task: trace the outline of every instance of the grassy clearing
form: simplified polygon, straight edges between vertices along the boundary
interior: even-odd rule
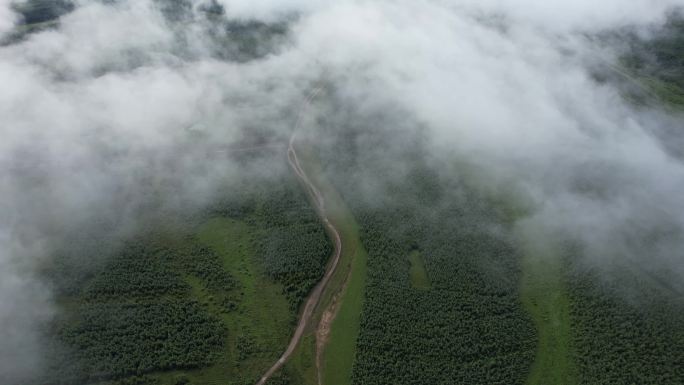
[[[239,306],[237,310],[223,315],[222,318],[228,329],[228,348],[224,356],[215,366],[193,373],[197,383],[209,384],[218,383],[243,383],[239,379],[245,380],[258,378],[280,354],[280,350],[286,346],[290,332],[290,320],[287,300],[282,294],[282,287],[262,277],[255,265],[254,251],[252,250],[249,227],[241,222],[225,218],[214,218],[202,226],[199,232],[200,241],[214,250],[222,257],[225,267],[241,284],[238,295]],[[240,349],[244,349],[244,341],[248,341],[253,347],[244,360],[239,360]],[[200,293],[201,298],[214,310],[218,310],[219,304],[213,303],[208,293]]]
[[[352,244],[354,248],[349,251],[352,261],[351,272],[337,316],[332,325],[330,337],[324,356],[324,361],[323,383],[331,385],[345,385],[351,383],[352,368],[356,353],[356,343],[359,332],[361,312],[365,293],[365,282],[367,271],[366,260],[368,256],[358,240],[358,232],[353,224],[357,244]]]
[[[290,378],[292,384],[303,385],[316,385],[317,383],[316,379],[315,354],[315,336],[311,334],[303,336],[302,340],[286,365],[285,368]]]
[[[217,301],[198,279],[191,277],[184,277],[192,288],[192,296],[197,299],[213,314],[219,315],[228,331],[225,351],[214,365],[206,368],[184,372],[168,372],[157,375],[161,384],[174,384],[182,378],[187,378],[191,384],[239,384],[250,383],[259,377],[279,355],[287,342],[291,327],[287,300],[282,293],[282,287],[265,278],[257,269],[252,244],[253,231],[243,222],[225,218],[212,218],[199,228],[198,235],[199,241],[219,254],[225,267],[239,282],[239,288],[234,290],[233,298],[238,305],[237,310],[226,313],[222,311],[223,304]]]
[[[552,253],[527,252],[522,260],[523,274],[521,288],[521,298],[526,309],[534,320],[538,333],[538,338],[536,358],[527,382],[528,385],[571,385],[577,383],[575,364],[572,359],[572,341],[570,313],[570,299],[564,287],[562,280],[562,262],[559,256]]]
[[[410,271],[409,269],[411,283],[414,288],[422,290],[427,290],[431,288],[431,284],[429,279],[421,256],[419,251],[415,250],[410,253],[408,257],[410,264]]]

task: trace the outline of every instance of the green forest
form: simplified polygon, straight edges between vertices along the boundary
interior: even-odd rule
[[[285,347],[302,301],[321,276],[332,247],[294,177],[286,173],[272,178],[248,178],[235,184],[241,186],[239,191],[207,207],[201,215],[170,217],[152,223],[143,231],[118,243],[105,258],[76,254],[64,254],[44,269],[44,274],[58,289],[62,311],[48,332],[52,340],[46,376],[38,384],[204,384],[211,383],[252,384]],[[102,263],[88,262],[89,257]],[[279,380],[288,381],[284,373]]]
[[[368,253],[368,280],[353,372],[352,384],[561,384],[684,384],[684,298],[681,293],[626,260],[618,261],[609,273],[582,263],[582,248],[558,243],[549,255],[526,256],[530,251],[516,236],[512,226],[526,211],[516,200],[514,191],[503,193],[478,184],[477,169],[464,162],[456,167],[457,174],[434,173],[429,167],[430,155],[421,151],[423,141],[407,131],[404,137],[377,129],[373,133],[363,132],[366,143],[384,143],[384,135],[392,135],[395,142],[412,144],[410,152],[404,147],[386,149],[382,155],[364,152],[356,139],[366,121],[377,121],[375,116],[324,121],[329,136],[343,131],[332,142],[351,157],[324,157],[331,150],[324,147],[320,152],[329,174],[340,175],[338,186],[359,222],[362,242]],[[382,157],[393,158],[392,151],[402,152],[405,162],[397,175],[388,173]],[[383,196],[373,196],[360,181],[374,180]],[[539,314],[530,313],[531,307],[541,306]],[[346,131],[334,128],[347,123]]]
[[[593,273],[574,268],[567,277],[572,303],[571,315],[576,349],[575,358],[579,368],[579,384],[684,384],[684,302],[681,294],[656,281],[646,280],[633,267],[625,266],[615,281],[608,283],[601,280]],[[636,292],[626,293],[624,287],[632,288],[636,287]]]

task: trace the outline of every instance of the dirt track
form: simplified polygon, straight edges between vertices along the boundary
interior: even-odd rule
[[[295,134],[301,125],[304,116],[312,101],[322,89],[317,87],[309,96],[299,113],[299,117],[293,134],[290,139],[288,150],[288,162],[307,191],[315,205],[316,210],[334,243],[334,249],[332,257],[327,269],[323,277],[312,291],[306,301],[294,333],[285,351],[281,356],[265,374],[261,378],[256,385],[264,385],[271,376],[283,366],[293,353],[301,339],[312,316],[315,309],[320,301],[322,294],[339,263],[342,247],[341,239],[338,231],[329,220],[326,213],[324,197],[308,177],[300,165],[294,145],[295,138]]]

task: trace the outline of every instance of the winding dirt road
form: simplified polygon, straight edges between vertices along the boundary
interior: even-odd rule
[[[334,249],[331,261],[323,277],[315,287],[307,299],[294,333],[285,351],[267,372],[262,376],[256,385],[264,385],[271,376],[281,368],[290,357],[298,345],[315,310],[320,301],[323,292],[332,276],[335,272],[340,260],[342,245],[341,238],[337,229],[329,220],[325,210],[325,204],[324,197],[308,177],[300,165],[294,145],[295,135],[302,123],[304,117],[314,98],[323,90],[320,86],[311,93],[300,110],[294,132],[290,139],[288,149],[288,162],[313,200],[317,212],[334,243]]]

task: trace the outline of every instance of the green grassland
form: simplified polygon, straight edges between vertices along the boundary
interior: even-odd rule
[[[191,377],[194,383],[208,384],[217,383],[240,384],[257,379],[269,365],[277,359],[288,340],[292,315],[288,311],[288,301],[283,295],[283,285],[262,278],[255,259],[255,254],[249,238],[250,230],[246,223],[223,218],[213,218],[201,227],[198,235],[201,242],[207,245],[221,256],[225,267],[239,281],[240,297],[236,310],[223,314],[223,321],[227,328],[234,331],[228,334],[227,346],[222,357],[211,367],[200,370]],[[199,297],[207,301],[212,313],[220,312],[221,303],[217,303],[211,294],[199,287]]]
[[[360,240],[358,226],[348,209],[342,203],[340,198],[335,194],[338,201],[335,205],[337,209],[332,221],[340,233],[343,246],[340,270],[336,278],[335,286],[331,286],[330,293],[341,291],[340,303],[336,317],[331,326],[329,341],[325,349],[323,359],[323,373],[322,377],[325,384],[332,385],[351,385],[352,366],[356,355],[356,343],[359,333],[361,313],[364,299],[367,271],[367,254]]]
[[[365,290],[365,281],[367,273],[366,261],[367,257],[365,249],[361,247],[356,247],[353,252],[351,270],[337,315],[332,325],[330,337],[325,351],[323,363],[323,379],[325,384],[334,385],[348,385],[352,383],[351,379],[353,366],[356,355],[356,346],[360,328],[361,313],[363,306]]]
[[[564,284],[561,258],[552,252],[528,251],[522,259],[523,273],[521,280],[521,298],[526,309],[531,314],[536,326],[538,339],[536,357],[527,382],[528,385],[571,385],[577,383],[575,365],[573,360],[572,343],[572,335],[570,315],[570,299]]]
[[[316,350],[316,345],[315,336],[311,331],[304,335],[296,349],[284,367],[284,371],[288,376],[292,384],[312,385],[316,384],[317,373],[315,364]]]

